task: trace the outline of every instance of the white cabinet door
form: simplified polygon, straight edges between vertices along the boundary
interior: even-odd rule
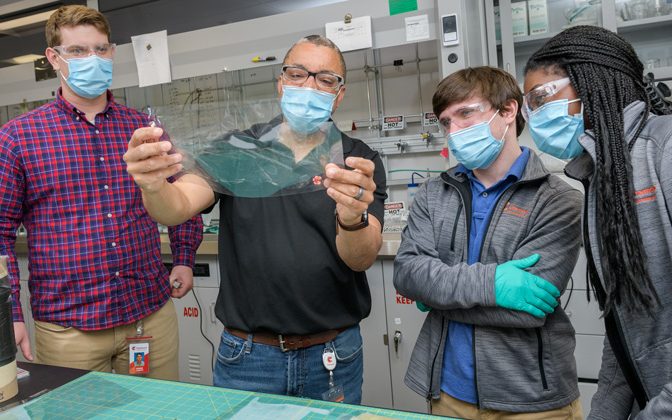
[[[404,384],[404,378],[412,351],[415,345],[419,332],[426,317],[426,313],[419,311],[414,302],[398,294],[393,285],[393,260],[383,260],[383,276],[385,283],[385,288],[389,345],[388,345],[392,386],[393,404],[394,408],[399,410],[429,413],[428,406],[425,397],[418,395]]]
[[[576,334],[576,342],[575,357],[577,365],[577,374],[579,378],[597,379],[601,365],[602,352],[603,348],[604,336],[598,335],[592,335]]]
[[[392,394],[390,374],[390,364],[387,343],[387,324],[385,302],[385,288],[383,278],[382,260],[376,260],[375,264],[366,272],[368,283],[371,293],[372,305],[370,315],[360,323],[361,333],[363,341],[363,352],[364,377],[362,393],[362,404],[369,406],[385,408],[392,408]]]
[[[561,298],[561,302],[566,312],[577,334],[604,335],[605,331],[604,321],[601,317],[601,313],[597,301],[594,297],[588,302],[585,290],[578,289],[574,289],[568,303],[569,292],[565,292]]]
[[[212,370],[223,326],[215,317],[214,308],[219,289],[218,267],[216,257],[198,257],[194,271],[194,289],[181,299],[173,299],[177,314],[180,344],[179,355],[179,375],[180,381],[208,385],[212,385]]]

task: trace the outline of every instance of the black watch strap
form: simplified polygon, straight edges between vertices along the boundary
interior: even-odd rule
[[[368,218],[368,211],[363,211],[360,222],[353,225],[345,225],[341,222],[337,212],[336,213],[336,219],[338,226],[342,229],[346,231],[356,231],[364,228],[369,225]]]

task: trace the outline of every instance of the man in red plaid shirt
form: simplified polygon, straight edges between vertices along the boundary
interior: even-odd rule
[[[7,123],[0,132],[0,254],[9,255],[16,342],[27,359],[33,360],[19,299],[19,273],[15,251],[16,230],[22,222],[28,231],[29,283],[32,310],[35,321],[36,359],[41,363],[95,370],[129,373],[129,337],[150,336],[151,363],[149,377],[178,380],[178,338],[176,314],[171,297],[183,297],[192,288],[195,251],[203,238],[200,215],[169,231],[174,267],[170,275],[161,261],[160,238],[157,226],[144,209],[140,190],[128,174],[122,158],[133,131],[149,123],[144,115],[115,102],[110,92],[115,45],[110,43],[110,26],[101,12],[82,6],[65,6],[53,13],[46,25],[47,57],[59,75],[61,84],[56,100]]]

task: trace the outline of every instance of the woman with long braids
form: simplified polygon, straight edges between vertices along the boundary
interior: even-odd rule
[[[603,313],[607,332],[597,390],[593,398],[589,419],[627,419],[630,414],[638,419],[672,419],[672,202],[672,117],[665,103],[644,80],[643,67],[632,46],[621,37],[605,29],[589,26],[577,26],[566,30],[552,38],[530,58],[525,69],[523,114],[528,120],[531,136],[541,151],[562,159],[573,159],[565,168],[566,175],[583,182],[585,190],[584,218],[584,248],[588,258],[589,278]]]

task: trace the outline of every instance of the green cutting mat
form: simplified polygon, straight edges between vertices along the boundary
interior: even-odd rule
[[[185,383],[156,380],[96,372],[91,372],[34,400],[1,414],[2,419],[140,419],[257,419],[268,420],[303,419],[307,420],[318,419],[376,419],[380,417],[396,419],[427,419],[433,416],[359,406],[225,389]]]

